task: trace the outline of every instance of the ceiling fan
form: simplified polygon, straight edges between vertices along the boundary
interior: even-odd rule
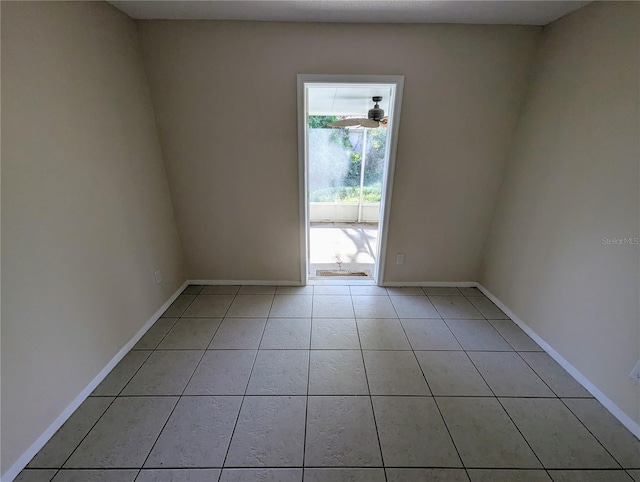
[[[375,96],[371,98],[375,104],[373,108],[368,111],[367,118],[347,118],[326,124],[331,127],[340,127],[359,126],[371,128],[376,128],[380,126],[386,127],[388,123],[388,117],[385,116],[384,110],[379,107],[379,102],[382,101],[382,96]]]

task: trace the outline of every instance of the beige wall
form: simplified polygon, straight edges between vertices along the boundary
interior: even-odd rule
[[[186,277],[146,81],[134,22],[107,4],[94,2],[2,2],[2,348],[2,473],[12,465],[184,281]],[[153,270],[161,268],[165,282],[155,285]]]
[[[464,281],[477,280],[483,248],[505,166],[507,152],[523,97],[528,72],[540,30],[536,27],[425,25],[371,25],[190,21],[141,21],[140,26],[143,47],[176,216],[187,259],[191,279],[252,280],[300,280],[297,154],[296,74],[393,74],[406,76],[388,245],[389,261],[385,270],[386,281]],[[405,265],[394,265],[396,252],[406,253]]]
[[[545,28],[524,113],[520,121],[513,151],[489,239],[481,282],[527,324],[634,420],[640,424],[640,391],[628,375],[640,357],[639,264],[639,245],[603,245],[603,238],[639,237],[639,132],[639,3],[606,3],[589,5]]]

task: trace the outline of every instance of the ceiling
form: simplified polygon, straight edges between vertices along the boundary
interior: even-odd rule
[[[357,85],[345,86],[336,87],[310,87],[308,93],[308,102],[307,107],[309,115],[343,115],[367,117],[367,113],[374,105],[372,98],[374,96],[382,96],[383,98],[379,105],[387,114],[389,111],[389,101],[391,93],[391,88],[382,86],[377,87]]]
[[[389,0],[290,0],[282,1],[260,0],[238,1],[202,0],[197,1],[189,0],[111,0],[110,3],[133,18],[140,19],[201,19],[308,22],[399,23],[443,23],[488,24],[545,25],[590,2],[587,1],[529,1],[491,0],[483,1]]]

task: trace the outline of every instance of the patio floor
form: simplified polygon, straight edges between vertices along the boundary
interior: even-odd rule
[[[372,278],[374,269],[378,238],[378,224],[368,223],[312,223],[310,227],[310,250],[309,277],[318,277],[317,270],[367,271],[371,273],[368,278]],[[343,261],[340,265],[337,260]],[[361,279],[367,279],[364,277],[357,277]]]

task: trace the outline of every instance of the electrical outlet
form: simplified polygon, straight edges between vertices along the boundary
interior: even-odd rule
[[[162,277],[161,272],[160,270],[156,270],[154,274],[155,278],[156,284],[160,284],[162,281]]]
[[[398,253],[396,256],[396,264],[400,265],[404,264],[405,256],[403,253]]]
[[[630,376],[635,382],[640,383],[640,361],[638,361],[631,373]]]

